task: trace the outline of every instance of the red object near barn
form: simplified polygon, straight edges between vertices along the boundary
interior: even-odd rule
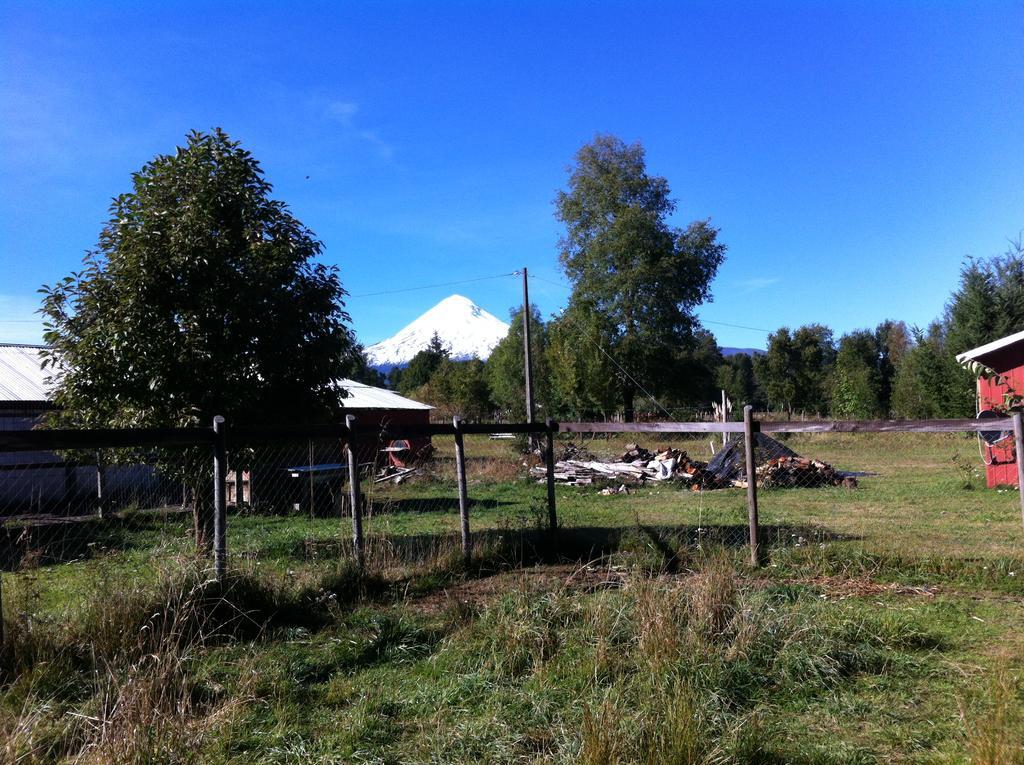
[[[385,454],[387,463],[399,467],[404,467],[429,453],[432,449],[430,436],[408,437],[401,433],[401,426],[429,425],[431,406],[402,396],[392,391],[346,379],[337,381],[337,386],[345,390],[347,395],[342,401],[345,412],[356,416],[358,432],[366,434],[376,431],[378,439],[362,436],[357,447],[358,462],[378,465],[377,454]],[[394,430],[394,438],[389,438],[388,429]]]
[[[957,360],[977,373],[977,404],[978,418],[1003,417],[1024,408],[1024,330],[958,355]],[[980,433],[982,454],[986,465],[987,487],[992,488],[999,486],[1016,486],[1018,482],[1017,460],[1023,456],[1016,453],[1013,432],[1009,431],[984,431]]]

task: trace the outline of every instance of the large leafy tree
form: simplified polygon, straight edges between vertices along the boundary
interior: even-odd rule
[[[700,327],[693,310],[711,298],[710,284],[724,258],[726,246],[718,241],[718,231],[707,221],[697,221],[682,230],[667,223],[675,208],[666,179],[647,173],[644,150],[639,144],[628,145],[611,135],[600,135],[579,150],[565,190],[559,192],[555,200],[557,217],[566,227],[559,244],[561,264],[573,288],[568,307],[571,315],[597,314],[608,327],[602,338],[608,351],[628,373],[618,377],[618,395],[627,419],[631,419],[639,383],[648,390],[663,392],[679,384],[681,378],[676,363],[682,354],[696,347],[695,331]]]
[[[253,156],[219,129],[207,134],[193,131],[174,153],[158,156],[132,175],[132,190],[115,198],[95,249],[87,253],[82,270],[44,289],[45,340],[51,347],[50,360],[59,367],[54,395],[61,420],[81,426],[176,426],[206,424],[218,413],[236,422],[289,422],[320,419],[337,413],[340,403],[333,381],[347,373],[356,352],[337,269],[316,262],[323,245],[271,193],[271,187]]]
[[[755,374],[771,405],[784,409],[791,414],[797,409],[820,414],[828,409],[829,376],[832,370],[835,354],[832,331],[821,325],[804,325],[793,332],[784,327],[769,336],[767,353],[754,359]]]

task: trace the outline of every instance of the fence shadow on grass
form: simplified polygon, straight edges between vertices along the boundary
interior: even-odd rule
[[[432,513],[457,512],[459,508],[459,501],[456,495],[451,497],[388,499],[380,499],[374,498],[368,501],[366,511],[368,515],[405,512],[414,513]],[[492,499],[469,499],[469,509],[495,509],[505,506],[511,506],[522,503]]]
[[[146,511],[121,513],[102,519],[95,517],[62,517],[42,516],[29,519],[6,519],[0,526],[0,571],[12,571],[30,566],[63,563],[92,557],[97,554],[113,550],[124,551],[148,549],[155,545],[154,535],[173,528],[175,536],[184,536],[192,523],[192,515],[176,509],[165,511]]]

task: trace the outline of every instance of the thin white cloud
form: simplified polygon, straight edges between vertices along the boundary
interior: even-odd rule
[[[394,147],[382,138],[376,130],[369,129],[362,127],[357,123],[356,116],[360,110],[358,104],[348,101],[337,100],[328,102],[324,110],[327,117],[341,125],[347,135],[364,142],[372,147],[381,158],[390,162],[394,156]]]
[[[780,282],[782,278],[776,277],[754,277],[745,280],[741,280],[738,285],[743,293],[747,293],[766,288]]]

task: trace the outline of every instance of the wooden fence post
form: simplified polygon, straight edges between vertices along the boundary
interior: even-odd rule
[[[757,498],[755,450],[754,445],[754,435],[758,428],[753,419],[753,409],[752,405],[745,405],[744,410],[744,425],[745,459],[747,482],[747,497],[750,555],[751,565],[756,567],[760,565],[761,559],[759,545],[759,527]]]
[[[1015,450],[1017,473],[1018,486],[1021,503],[1022,519],[1022,523],[1024,523],[1024,423],[1022,423],[1022,413],[1016,411],[1013,415],[1013,426],[1015,441]]]
[[[349,490],[352,518],[353,547],[358,567],[361,572],[365,566],[365,552],[362,522],[362,513],[357,454],[356,427],[356,417],[352,415],[346,415],[346,426],[348,431],[347,450],[347,458],[349,478]]]
[[[465,461],[464,439],[461,427],[462,423],[460,417],[456,416],[452,419],[455,432],[455,445],[458,498],[459,503],[462,549],[465,565],[469,566],[471,559],[471,539],[469,525],[469,516]]]
[[[546,468],[547,496],[549,523],[549,528],[552,532],[557,530],[557,522],[555,488],[554,433],[558,425],[550,418],[546,422]]]
[[[224,417],[218,415],[213,418],[214,444],[214,490],[213,547],[215,576],[218,582],[223,582],[226,575],[226,436],[227,428]]]
[[[101,452],[96,451],[96,488],[97,510],[97,517],[101,520],[105,518],[105,514],[107,498],[106,487],[106,473]]]

